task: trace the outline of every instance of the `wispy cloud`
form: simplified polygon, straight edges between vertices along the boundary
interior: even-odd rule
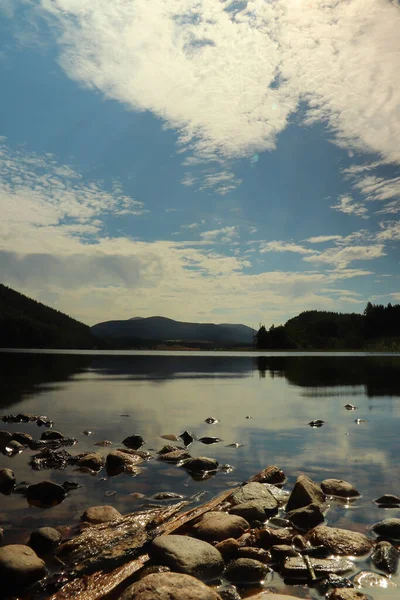
[[[314,250],[305,248],[302,246],[294,243],[274,240],[276,241],[261,243],[259,249],[259,253],[276,252],[291,252],[300,254],[304,255],[314,253]]]
[[[353,246],[333,248],[329,248],[323,251],[304,258],[305,261],[315,263],[325,263],[334,265],[337,268],[344,268],[354,261],[363,261],[376,259],[386,255],[383,244],[376,244],[375,245],[363,246]]]
[[[238,232],[236,226],[229,226],[215,230],[211,230],[200,233],[200,236],[203,240],[216,242],[227,243],[231,242],[238,237]]]
[[[307,242],[315,244],[316,243],[325,243],[327,242],[341,240],[343,236],[339,235],[321,235],[317,236],[311,237],[305,240]]]
[[[335,210],[347,214],[352,215],[359,216],[363,218],[368,218],[367,213],[369,212],[362,202],[355,202],[350,195],[344,195],[339,198],[338,203],[330,206]]]

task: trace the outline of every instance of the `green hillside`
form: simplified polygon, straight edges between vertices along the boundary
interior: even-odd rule
[[[58,311],[46,306],[19,293],[12,289],[0,284],[0,348],[92,348],[94,344],[89,327]]]

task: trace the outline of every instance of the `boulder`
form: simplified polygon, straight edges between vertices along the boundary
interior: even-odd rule
[[[191,458],[185,461],[182,466],[187,470],[195,473],[213,471],[217,470],[218,466],[218,461],[212,458],[204,457],[198,457],[194,458]]]
[[[46,575],[46,570],[44,561],[38,557],[34,551],[29,546],[14,544],[0,548],[0,578],[2,590],[8,589],[11,590],[17,590],[23,587],[41,579]]]
[[[211,580],[220,576],[224,568],[224,562],[221,554],[215,547],[204,541],[182,535],[167,535],[156,538],[151,544],[148,552],[155,562],[168,566],[173,570],[193,576],[203,580]]]
[[[387,540],[400,541],[400,518],[389,518],[381,521],[373,525],[372,530],[378,535],[383,538]]]
[[[195,524],[193,528],[197,536],[201,539],[207,541],[220,541],[225,540],[228,538],[239,538],[250,526],[246,520],[239,516],[231,515],[221,511],[219,512],[209,512],[204,515],[199,523]]]
[[[287,502],[286,509],[288,512],[311,504],[323,505],[325,501],[325,496],[320,486],[305,475],[300,475],[297,479],[292,491]]]
[[[125,590],[118,600],[221,600],[221,597],[212,589],[194,577],[185,574],[173,573],[158,573],[156,574],[150,574],[132,585]]]
[[[224,577],[233,583],[243,584],[260,583],[270,571],[269,567],[268,567],[260,561],[249,558],[239,558],[231,561],[225,570]]]
[[[27,491],[27,500],[29,504],[43,508],[47,508],[61,503],[66,498],[66,493],[63,487],[50,481],[42,481],[40,483],[28,486]]]
[[[98,453],[95,452],[91,453],[87,453],[80,455],[77,459],[76,464],[81,467],[89,468],[94,471],[99,471],[104,464],[104,457]]]
[[[50,553],[58,546],[61,541],[61,535],[56,529],[49,527],[43,527],[36,530],[31,533],[29,541],[29,545],[36,553],[40,555],[44,555]]]
[[[330,496],[336,496],[344,498],[350,498],[359,497],[360,494],[356,488],[350,483],[346,481],[337,479],[327,479],[321,482],[321,488],[325,495]]]
[[[315,527],[320,524],[324,521],[324,517],[322,513],[319,505],[315,504],[309,504],[308,506],[302,507],[291,511],[287,513],[287,519],[298,529],[303,531],[307,531]]]
[[[372,547],[372,541],[364,535],[360,533],[352,531],[320,525],[313,529],[307,536],[308,540],[314,545],[321,545],[330,549],[333,554],[340,555],[347,555],[360,556],[369,553]]]
[[[94,524],[104,523],[123,518],[120,512],[112,506],[108,505],[101,505],[88,508],[81,516],[81,520]]]

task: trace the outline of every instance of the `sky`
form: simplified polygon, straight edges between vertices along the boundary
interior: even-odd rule
[[[277,325],[307,309],[362,312],[367,303],[400,303],[400,6],[397,0],[197,0],[0,0],[0,282],[90,325],[108,320],[159,315],[183,321]]]

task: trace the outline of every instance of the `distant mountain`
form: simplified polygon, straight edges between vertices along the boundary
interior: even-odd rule
[[[147,342],[158,343],[187,342],[192,344],[198,342],[205,344],[226,346],[239,345],[252,346],[255,330],[245,325],[196,323],[182,322],[159,316],[109,321],[94,325],[91,329],[94,336],[115,341],[120,340],[126,344],[130,341],[134,343]]]
[[[95,342],[89,327],[62,313],[30,298],[0,283],[0,347],[9,348],[94,348]]]

